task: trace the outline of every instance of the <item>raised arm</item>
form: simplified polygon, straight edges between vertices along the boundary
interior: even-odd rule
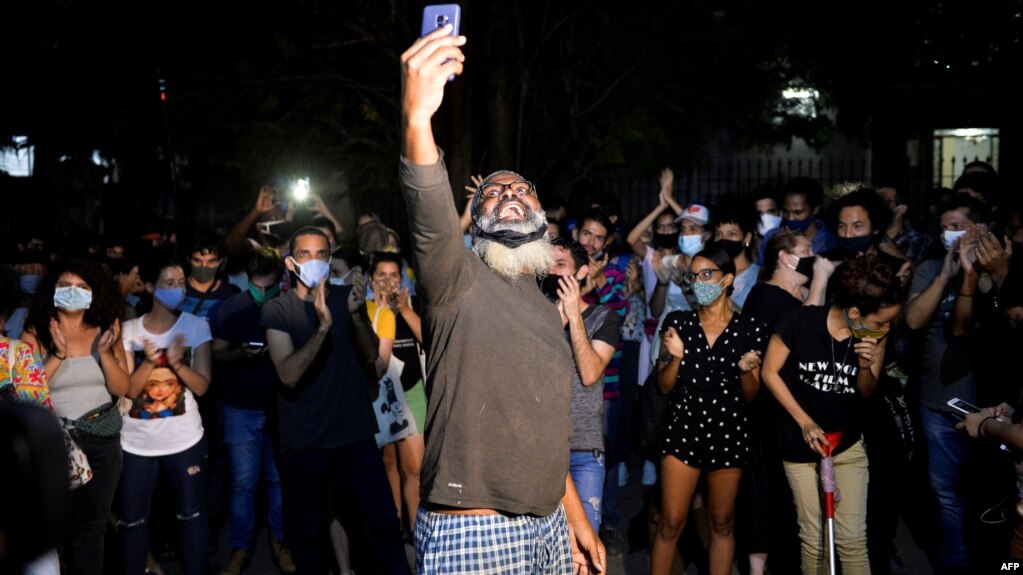
[[[559,279],[558,293],[559,304],[568,320],[570,343],[576,365],[582,385],[588,387],[600,380],[615,351],[615,347],[603,341],[590,339],[580,310],[580,295],[578,281],[575,277],[570,276]]]
[[[450,76],[462,74],[464,55],[460,48],[466,41],[464,36],[450,37],[450,26],[446,26],[416,40],[401,56],[402,102],[402,153],[407,160],[416,165],[432,165],[440,160],[433,134],[431,120],[443,101],[444,89]]]
[[[940,271],[931,283],[923,290],[909,296],[904,310],[905,322],[910,329],[918,329],[929,323],[940,304],[950,279],[961,269],[956,253],[959,245],[955,244],[946,254]]]
[[[326,304],[326,283],[322,283],[313,289],[314,297],[314,306],[318,316],[318,324],[315,331],[302,347],[296,350],[290,334],[284,331],[271,328],[266,329],[267,342],[271,359],[282,382],[289,387],[295,387],[312,364],[330,331],[333,320],[333,316]]]
[[[260,190],[256,203],[252,209],[234,226],[225,239],[229,255],[234,256],[247,252],[250,245],[247,239],[248,232],[256,223],[261,216],[274,208],[275,189],[265,184]]]
[[[664,210],[670,207],[665,197],[669,197],[673,179],[673,175],[670,169],[665,168],[661,175],[660,182],[661,186],[658,197],[658,203],[627,235],[626,241],[634,253],[641,257],[645,256],[646,250],[646,245],[642,242],[641,238],[646,229],[653,225],[657,218]]]

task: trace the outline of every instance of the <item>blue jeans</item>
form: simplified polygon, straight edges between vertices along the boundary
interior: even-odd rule
[[[266,415],[264,411],[235,408],[225,405],[223,409],[224,436],[230,471],[231,488],[229,540],[232,548],[247,549],[252,547],[254,534],[257,487],[261,478],[266,481],[267,501],[267,519],[270,532],[279,542],[284,540],[281,500],[281,487],[270,438],[265,432]]]
[[[937,553],[939,568],[969,568],[969,563],[965,543],[965,508],[960,485],[961,474],[968,438],[966,434],[955,429],[953,423],[941,412],[921,407],[921,420],[927,449],[929,482],[938,502],[940,537]]]
[[[178,525],[182,547],[184,572],[189,575],[206,575],[209,546],[209,529],[205,508],[205,480],[206,444],[203,438],[190,448],[175,454],[151,457],[135,455],[125,451],[118,498],[119,519],[118,524],[122,545],[123,573],[130,575],[141,575],[145,573],[147,554],[147,523],[149,519],[150,506],[158,475],[166,482],[176,501]]]
[[[328,572],[327,552],[329,547],[328,488],[332,477],[350,495],[362,516],[377,564],[378,574],[410,575],[409,565],[406,559],[398,516],[380,453],[372,436],[354,444],[339,448],[286,450],[281,453],[279,464],[282,482],[285,531],[298,573],[320,575]]]
[[[621,516],[618,505],[619,495],[617,469],[618,463],[624,459],[619,450],[620,423],[622,415],[622,399],[619,397],[614,399],[604,400],[604,424],[605,444],[607,448],[607,455],[606,466],[614,472],[607,473],[603,481],[603,506],[602,517],[603,523],[613,528],[620,524]]]
[[[605,459],[603,454],[596,450],[571,450],[570,455],[570,466],[569,471],[580,500],[595,533],[599,532],[602,510],[602,496],[605,474]]]

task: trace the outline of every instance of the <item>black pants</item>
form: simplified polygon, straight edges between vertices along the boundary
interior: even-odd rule
[[[123,457],[119,435],[109,438],[100,437],[81,432],[74,432],[74,438],[86,455],[93,472],[92,480],[72,492],[71,505],[69,509],[71,529],[65,542],[60,549],[62,558],[70,573],[75,575],[92,574],[101,575],[104,571],[104,548],[107,523],[122,469]]]

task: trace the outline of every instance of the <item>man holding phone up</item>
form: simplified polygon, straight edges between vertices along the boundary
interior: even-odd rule
[[[502,171],[485,178],[473,199],[473,253],[465,250],[446,170],[433,136],[431,119],[442,103],[447,79],[462,72],[464,36],[450,36],[451,28],[446,26],[419,39],[401,56],[403,95],[401,180],[426,312],[424,330],[429,353],[426,449],[421,475],[421,505],[414,529],[420,573],[502,572],[571,573],[604,571],[605,550],[590,526],[568,473],[572,358],[557,309],[545,300],[535,282],[553,263],[551,244],[545,237],[546,219],[533,185],[514,172]]]

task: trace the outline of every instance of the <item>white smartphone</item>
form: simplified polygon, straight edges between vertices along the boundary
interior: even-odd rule
[[[967,402],[958,398],[955,398],[948,400],[947,405],[956,413],[964,415],[971,413],[976,413],[981,411],[981,409]]]

